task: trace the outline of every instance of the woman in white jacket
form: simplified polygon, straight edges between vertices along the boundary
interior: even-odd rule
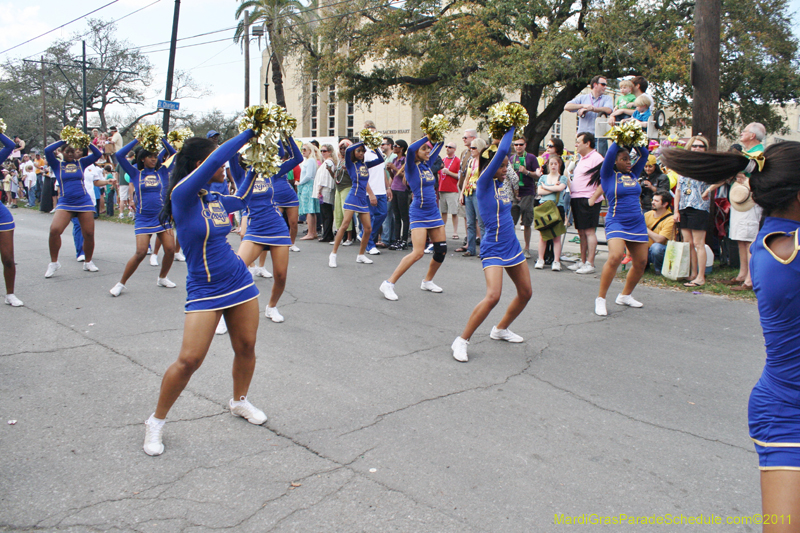
[[[309,143],[305,143],[302,147],[302,153],[305,159],[301,166],[301,175],[298,185],[299,215],[306,215],[307,231],[307,235],[299,240],[309,240],[318,238],[317,231],[317,223],[316,214],[320,212],[319,205],[319,201],[313,193],[315,176],[321,161],[321,157],[318,149],[313,145]]]
[[[323,161],[316,173],[314,183],[313,194],[319,201],[320,212],[322,217],[322,235],[319,239],[320,242],[332,242],[334,238],[333,228],[335,195],[335,184],[334,180],[335,168],[337,164],[336,156],[332,145],[328,144],[324,144],[320,149]]]

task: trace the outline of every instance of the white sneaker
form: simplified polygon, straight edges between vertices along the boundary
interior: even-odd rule
[[[432,254],[433,252],[433,245],[432,243],[428,245],[427,245],[423,252],[426,254]]]
[[[151,266],[157,267],[158,266],[159,266],[158,258],[156,254],[152,254],[149,261]]]
[[[126,289],[126,287],[120,282],[119,282],[110,290],[110,294],[115,297],[118,297],[121,293],[122,291]]]
[[[257,267],[248,267],[248,270],[253,278],[255,279],[255,278],[257,274]]]
[[[504,340],[508,342],[515,343],[521,343],[524,339],[520,336],[514,333],[508,329],[498,329],[494,325],[490,334],[490,338],[496,340]]]
[[[335,240],[333,241],[332,241],[328,244],[333,245],[335,244]]]
[[[292,245],[289,249],[293,252],[298,252],[302,251],[295,245]]]
[[[595,266],[589,263],[584,263],[584,265],[576,271],[576,274],[591,274],[596,272]]]
[[[117,217],[120,219],[124,219],[124,213],[120,212],[119,216]]]
[[[252,424],[259,425],[263,424],[267,421],[267,417],[264,412],[254,406],[247,400],[245,396],[242,396],[239,401],[229,400],[229,406],[231,414],[238,417],[242,417]]]
[[[332,252],[329,256],[329,267],[334,268],[338,267],[337,266],[337,262],[336,257],[337,259],[337,254],[333,253]]]
[[[151,255],[152,253],[152,247],[149,243],[148,248],[148,249],[146,253],[147,255]]]
[[[443,289],[435,284],[431,281],[427,281],[423,280],[421,286],[421,290],[430,291],[436,293],[440,293],[444,290]]]
[[[99,268],[91,261],[86,261],[88,262],[84,262],[83,269],[84,271],[95,272],[99,271]]]
[[[452,342],[451,348],[453,352],[453,356],[457,361],[462,362],[468,362],[467,346],[469,345],[469,341],[464,339],[459,336]]]
[[[22,301],[17,298],[14,294],[7,294],[5,297],[5,304],[10,305],[13,307],[19,307],[24,305]]]
[[[271,308],[267,307],[265,312],[265,316],[271,320],[276,323],[280,323],[284,322],[284,318],[278,311],[276,307]]]
[[[344,246],[351,246],[353,244],[353,240],[351,239],[347,240],[346,240],[341,244]]]
[[[394,291],[394,284],[387,281],[383,281],[380,287],[380,290],[384,295],[387,300],[394,301],[398,300],[398,297]]]
[[[552,271],[560,271],[562,270],[561,263],[557,261],[554,261],[551,267]]]
[[[374,262],[365,255],[357,255],[356,260],[357,263],[372,264]]]
[[[152,456],[161,455],[164,451],[164,447],[162,441],[164,422],[159,423],[155,421],[153,415],[145,422],[146,428],[146,433],[143,447],[146,454]]]
[[[185,255],[183,253],[179,252],[175,252],[174,257],[174,259],[175,261],[184,262],[186,261]]]
[[[379,255],[382,253],[376,248],[378,247],[374,247],[367,251],[370,255]]]
[[[56,261],[57,262],[53,262],[49,263],[45,276],[45,278],[49,278],[53,276],[53,275],[57,270],[61,268],[60,262]]]
[[[644,307],[642,303],[636,300],[630,295],[625,295],[619,294],[616,299],[615,303],[618,305],[623,305],[635,308],[639,308]]]
[[[583,267],[586,263],[584,263],[580,261],[578,261],[572,265],[568,266],[568,270],[575,271],[576,271]]]
[[[534,267],[536,269],[543,269],[544,265],[544,260],[540,259],[536,261]]]
[[[599,316],[607,316],[606,299],[598,297],[595,302],[595,314]]]
[[[168,288],[175,288],[176,284],[167,278],[163,278],[158,278],[157,281],[157,286]]]
[[[81,254],[77,256],[76,261],[79,262],[84,262],[85,260],[85,255],[83,254]]]
[[[215,333],[217,335],[223,335],[227,333],[227,328],[224,316],[222,316],[216,328]]]
[[[274,276],[264,267],[256,267],[255,270],[255,274],[262,277],[267,278],[271,278]]]

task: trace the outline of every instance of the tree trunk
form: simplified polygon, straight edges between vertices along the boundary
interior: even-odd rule
[[[275,48],[275,31],[270,22],[267,27],[268,35],[270,42],[270,46],[273,51],[271,67],[272,67],[272,80],[277,104],[285,108],[286,108],[286,104],[282,76],[282,58]]]
[[[545,86],[535,85],[524,85],[521,93],[520,102],[527,111],[531,119],[524,132],[527,140],[527,151],[538,155],[538,147],[547,135],[552,125],[564,111],[564,106],[571,100],[580,93],[584,85],[579,86],[569,82],[556,95],[540,114],[538,114],[538,105]]]

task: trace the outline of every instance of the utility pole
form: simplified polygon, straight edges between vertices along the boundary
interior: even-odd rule
[[[42,54],[41,59],[41,83],[42,105],[42,125],[43,143],[43,147],[48,146],[47,139],[46,112],[46,102],[45,79],[45,74],[44,57]]]
[[[171,39],[166,88],[165,100],[170,101],[172,97],[172,88],[174,72],[178,28],[180,5],[180,0],[175,0],[172,32]],[[170,110],[165,108],[163,115],[163,120],[162,129],[166,134],[169,130],[169,126]]]
[[[244,66],[245,70],[244,75],[244,81],[245,85],[244,90],[244,103],[246,109],[250,104],[250,69],[249,46],[249,14],[246,9],[244,12]]]
[[[693,135],[701,134],[708,139],[711,149],[716,149],[719,123],[719,95],[720,85],[719,81],[720,59],[720,26],[721,0],[696,0],[694,19],[695,23],[694,46],[694,58],[692,64],[693,112],[692,131]]]
[[[82,90],[83,112],[83,129],[84,133],[88,133],[87,110],[87,101],[86,86],[87,82],[86,78],[87,72],[86,45],[85,41],[82,41]]]

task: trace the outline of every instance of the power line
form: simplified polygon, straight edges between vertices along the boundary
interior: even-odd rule
[[[60,29],[72,23],[82,19],[113,4],[118,2],[120,0],[112,0],[112,1],[88,13],[61,25],[61,26],[55,28],[8,49],[2,51],[0,54],[6,53],[12,50],[29,43],[51,33]]]

